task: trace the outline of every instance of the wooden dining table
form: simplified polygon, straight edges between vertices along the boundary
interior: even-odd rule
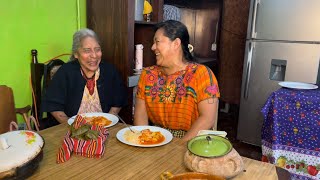
[[[109,128],[109,135],[106,140],[104,156],[100,159],[94,158],[90,158],[74,155],[66,162],[59,164],[56,163],[56,155],[66,133],[69,125],[65,123],[40,131],[39,134],[43,137],[45,144],[43,151],[43,157],[35,171],[28,179],[103,179],[151,179],[160,179],[160,174],[168,171],[174,174],[184,173],[189,171],[184,164],[184,155],[187,150],[186,143],[179,138],[175,138],[169,143],[165,145],[156,147],[138,147],[125,144],[119,141],[116,137],[117,132],[126,126],[123,124],[119,123]],[[277,180],[279,175],[283,175],[283,172],[271,164],[258,161],[244,157],[242,157],[245,165],[245,170],[232,179],[239,180],[264,179]]]

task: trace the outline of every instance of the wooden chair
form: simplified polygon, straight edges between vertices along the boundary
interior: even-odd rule
[[[46,89],[50,83],[54,75],[58,70],[64,63],[65,62],[59,59],[54,59],[49,62],[50,63],[44,64],[43,85],[42,86],[42,95],[44,95],[46,91]]]
[[[50,113],[47,113],[46,117],[44,117],[44,113],[41,108],[41,104],[42,98],[45,94],[46,93],[46,89],[50,83],[50,82],[54,75],[57,71],[64,63],[65,62],[59,59],[52,59],[46,63],[40,63],[39,64],[37,60],[34,60],[31,64],[31,77],[33,93],[34,94],[32,110],[32,114],[38,119],[39,123],[40,129],[45,129],[52,126],[59,124]],[[37,59],[37,50],[33,50],[31,51],[32,57],[32,59]]]
[[[28,130],[32,130],[32,122],[35,127],[37,131],[39,131],[38,124],[34,117],[27,114],[31,109],[30,105],[27,106],[23,108],[16,108],[15,109],[13,92],[11,88],[4,85],[0,85],[0,134],[16,129],[17,130],[18,128],[16,115],[17,113],[23,116],[23,118],[25,121]]]

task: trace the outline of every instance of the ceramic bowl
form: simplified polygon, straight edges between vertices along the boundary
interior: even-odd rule
[[[232,145],[229,140],[223,137],[215,135],[201,135],[191,139],[188,143],[188,150],[192,153],[198,156],[211,158],[224,156],[225,155],[229,153],[232,149]]]

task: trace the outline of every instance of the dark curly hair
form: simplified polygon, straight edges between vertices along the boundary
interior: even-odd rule
[[[177,38],[178,38],[181,40],[181,44],[183,52],[184,58],[189,61],[194,61],[194,59],[190,52],[189,51],[188,44],[190,43],[189,38],[189,34],[186,26],[182,23],[178,21],[172,20],[168,20],[163,22],[158,23],[155,27],[155,31],[157,31],[159,29],[163,29],[164,31],[164,35],[173,41],[174,40]]]

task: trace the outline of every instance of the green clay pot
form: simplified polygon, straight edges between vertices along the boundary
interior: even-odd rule
[[[223,156],[227,154],[232,150],[232,146],[230,142],[230,141],[223,137],[214,135],[200,135],[202,136],[197,136],[189,141],[188,142],[188,150],[192,153],[198,156],[205,157],[219,157]]]

